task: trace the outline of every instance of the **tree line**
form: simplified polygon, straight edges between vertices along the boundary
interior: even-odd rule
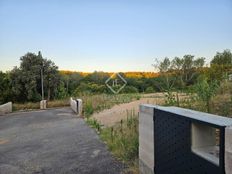
[[[42,56],[41,51],[38,54],[28,53],[20,58],[20,67],[14,67],[11,71],[5,72],[0,72],[0,104],[8,101],[19,102],[36,102],[42,99],[42,86],[41,81],[43,78],[44,93],[45,99],[50,100],[66,98],[70,96],[76,96],[85,94],[110,93],[112,92],[106,87],[105,82],[112,74],[107,72],[97,72],[89,73],[66,71],[59,71],[54,62]],[[205,66],[206,62],[204,57],[197,58],[192,55],[185,55],[182,57],[167,58],[167,57],[160,61],[156,60],[153,65],[156,72],[137,72],[119,73],[127,82],[127,86],[120,92],[125,93],[136,93],[140,92],[147,93],[175,90],[186,90],[191,88],[199,79],[203,75],[206,77],[207,81],[217,81],[218,83],[227,78],[229,74],[232,74],[232,54],[230,50],[225,50],[222,52],[217,52],[210,62],[210,66]]]

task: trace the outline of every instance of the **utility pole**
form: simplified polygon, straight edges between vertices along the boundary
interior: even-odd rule
[[[44,93],[43,80],[43,66],[45,65],[42,65],[41,72],[41,82],[42,96],[42,100],[44,100]]]
[[[43,75],[44,63],[42,59],[41,75],[41,84],[42,96],[42,100],[44,100],[44,84]],[[42,58],[42,56],[40,50],[38,53],[39,58],[43,59]]]

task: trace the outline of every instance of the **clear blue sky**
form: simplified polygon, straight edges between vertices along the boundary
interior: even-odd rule
[[[0,0],[0,70],[7,71],[19,65],[19,58],[27,52],[32,52],[36,53],[40,50],[43,56],[53,60],[61,69],[83,71],[92,71],[96,70],[101,71],[153,71],[152,64],[155,58],[162,58],[166,56],[172,57],[187,54],[206,57],[208,61],[215,55],[216,51],[222,51],[227,48],[232,50],[232,0],[77,0],[73,1],[69,0],[40,0],[36,1],[32,0]]]

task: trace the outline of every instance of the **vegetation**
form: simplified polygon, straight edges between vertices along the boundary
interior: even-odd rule
[[[101,72],[85,73],[81,72],[63,71],[58,71],[58,67],[50,60],[45,58],[44,59],[40,51],[38,55],[31,53],[26,54],[20,58],[20,66],[8,72],[0,72],[0,103],[4,103],[8,101],[11,101],[19,103],[32,102],[38,102],[42,97],[42,88],[41,81],[44,80],[44,95],[47,100],[60,100],[73,96],[80,96],[88,94],[90,95],[101,94],[109,94],[112,92],[106,87],[105,82],[113,73]],[[184,91],[198,83],[198,78],[200,75],[204,75],[208,82],[217,80],[219,83],[227,78],[232,72],[232,54],[230,50],[226,50],[221,53],[218,51],[210,63],[211,67],[205,67],[205,58],[202,57],[196,58],[192,55],[185,55],[181,58],[176,56],[172,59],[165,57],[162,62],[156,61],[154,66],[158,72],[157,73],[151,72],[134,72],[120,73],[123,78],[127,81],[127,85],[120,93],[139,93],[143,92],[147,93],[156,92],[166,92],[170,94],[173,91]]]
[[[225,92],[223,88],[222,90],[223,85],[228,84],[225,87],[229,88],[228,83],[229,79],[227,75],[232,74],[232,54],[229,49],[221,53],[217,52],[211,62],[211,67],[205,67],[205,58],[201,57],[199,58],[195,58],[191,55],[186,55],[181,58],[177,57],[173,58],[174,59],[164,58],[161,62],[156,61],[156,64],[153,65],[158,71],[160,75],[158,78],[160,79],[157,85],[161,91],[165,92],[166,99],[165,104],[168,105],[173,105],[180,106],[179,98],[178,93],[183,92],[189,93],[190,97],[192,101],[184,101],[183,105],[186,107],[193,108],[189,105],[194,102],[195,106],[198,105],[203,105],[203,108],[206,108],[205,112],[215,112],[211,109],[212,105],[212,100],[214,96],[216,96],[218,92],[218,88]],[[193,107],[197,110],[202,110],[201,107]],[[226,93],[230,96],[231,96],[231,93]],[[229,104],[225,105],[229,107]],[[196,102],[201,103],[197,104]]]
[[[210,114],[211,109],[210,108],[210,104],[212,97],[216,95],[216,90],[217,92],[218,85],[216,81],[211,82],[207,82],[207,79],[203,78],[205,79],[203,79],[199,82],[197,83],[195,87],[197,96],[198,96],[201,101],[203,101],[204,105],[207,109],[207,113],[208,111]]]
[[[129,167],[126,172],[131,173],[138,173],[138,154],[139,150],[138,129],[138,114],[133,111],[135,110],[130,110],[132,111],[127,111],[127,119],[119,121],[121,122],[112,127],[102,128],[102,126],[98,123],[96,119],[89,118],[87,119],[87,123],[92,127],[96,129],[102,139],[107,145],[110,151],[119,159],[128,165]]]
[[[108,109],[115,105],[123,103],[127,103],[137,99],[141,97],[140,96],[139,94],[116,94],[118,95],[110,94],[102,94],[100,95],[91,95],[93,96],[87,95],[79,96],[83,101],[83,113],[86,118],[88,118],[95,112],[99,112],[105,109]]]
[[[138,146],[138,115],[132,111],[128,111],[126,120],[121,120],[121,122],[112,127],[103,128],[95,119],[91,118],[92,114],[112,107],[117,104],[124,103],[142,98],[139,93],[165,92],[165,105],[176,106],[207,112],[229,117],[232,117],[232,81],[229,80],[229,75],[232,74],[232,54],[229,50],[225,50],[221,53],[218,51],[211,61],[209,67],[205,66],[205,58],[202,57],[196,58],[192,55],[184,55],[183,57],[165,58],[161,61],[156,61],[153,65],[158,72],[156,73],[148,72],[150,73],[136,72],[120,73],[123,78],[127,81],[127,85],[119,94],[115,95],[106,87],[105,82],[114,73],[98,72],[89,73],[66,71],[58,71],[58,68],[51,60],[43,58],[40,52],[38,54],[28,53],[20,58],[20,67],[16,67],[12,70],[4,73],[0,71],[0,104],[9,101],[13,101],[13,106],[14,110],[29,109],[36,109],[40,107],[38,101],[42,99],[41,90],[41,81],[44,80],[44,92],[45,97],[48,101],[48,107],[69,106],[69,96],[71,96],[83,99],[83,114],[88,124],[97,130],[101,137],[107,144],[112,153],[130,166],[133,172],[137,172]],[[181,92],[187,94],[187,97],[180,97]]]

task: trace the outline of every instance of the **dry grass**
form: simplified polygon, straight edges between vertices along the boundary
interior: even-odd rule
[[[212,107],[211,105],[214,114],[215,114],[228,117],[232,117],[232,95],[224,93],[225,94],[222,94],[215,96],[213,100],[212,101]]]
[[[91,116],[94,113],[99,112],[105,109],[109,109],[116,105],[123,103],[128,103],[132,101],[137,100],[141,97],[140,96],[139,94],[120,94],[114,95],[103,94],[99,95],[94,95],[90,96],[88,95],[84,95],[77,98],[81,98],[83,100],[83,104],[84,116],[87,117]]]
[[[223,93],[219,92],[218,91],[217,95],[212,98],[210,104],[211,111],[210,113],[217,115],[229,117],[232,117],[232,94],[228,91],[224,91]],[[190,96],[181,100],[180,101],[180,107],[191,109],[203,112],[207,112],[207,108],[206,108],[204,103],[198,99],[196,95],[192,94],[193,95],[188,95]]]
[[[36,110],[40,109],[40,103],[38,102],[34,103],[32,102],[29,102],[25,103],[13,103],[13,111],[25,111]],[[47,104],[47,108],[48,108],[65,107],[70,105],[69,103],[69,99],[65,99],[61,100],[56,100],[48,101]]]
[[[137,99],[137,98],[141,96],[138,94],[121,94],[113,95],[102,94],[98,95],[85,95],[76,97],[76,98],[80,98],[84,101],[83,102],[84,111],[87,111],[87,113],[83,113],[88,116],[92,114],[94,112],[99,112],[105,109],[108,109],[115,105],[122,103],[127,103]],[[28,102],[26,103],[13,103],[13,111],[18,111],[25,110],[23,111],[31,110],[35,110],[40,109],[40,103],[38,102],[34,103],[32,102]],[[69,100],[69,98],[65,98],[67,99],[55,100],[51,100],[47,102],[47,108],[66,107],[70,105]]]
[[[47,102],[47,108],[64,107],[70,106],[70,104],[69,99],[64,99],[62,100],[54,100]]]
[[[40,109],[40,105],[38,101],[38,103],[26,102],[28,103],[13,103],[13,111],[18,111],[25,110],[23,111],[28,110],[35,110]]]

